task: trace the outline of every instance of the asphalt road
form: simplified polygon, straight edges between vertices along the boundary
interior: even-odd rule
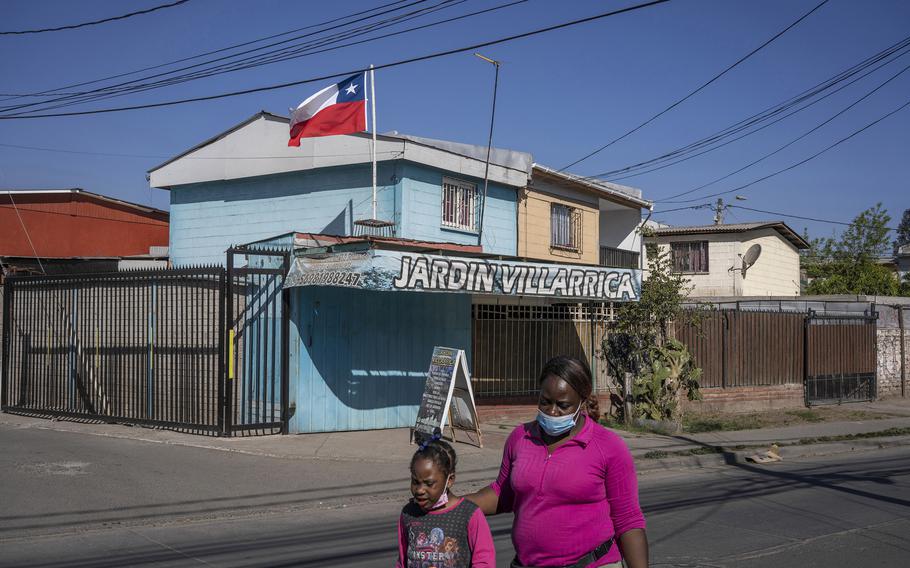
[[[266,458],[241,454],[45,430],[0,428],[0,566],[58,567],[183,566],[392,566],[396,551],[395,524],[406,488],[405,466]],[[649,475],[641,478],[641,497],[648,521],[653,566],[773,567],[910,566],[910,447],[862,453],[806,459],[768,466],[737,466]],[[509,537],[510,517],[491,518],[500,566],[507,566],[512,553]],[[494,472],[479,469],[461,472],[462,482],[490,479]]]

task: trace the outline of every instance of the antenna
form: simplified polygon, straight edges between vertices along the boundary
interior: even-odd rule
[[[754,244],[746,251],[745,255],[740,255],[742,263],[741,270],[742,277],[745,278],[747,272],[750,267],[755,264],[755,263],[761,254],[762,248],[760,244]]]

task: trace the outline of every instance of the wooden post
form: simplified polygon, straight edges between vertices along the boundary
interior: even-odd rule
[[[631,417],[632,413],[632,391],[631,387],[632,379],[632,373],[627,372],[624,379],[623,388],[624,414],[624,421],[626,425],[631,425],[632,421]]]

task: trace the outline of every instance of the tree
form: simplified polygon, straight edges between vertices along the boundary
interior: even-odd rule
[[[630,389],[632,397],[632,416],[623,416],[627,421],[632,418],[678,421],[681,397],[685,393],[691,401],[700,398],[698,381],[701,371],[693,362],[686,346],[670,337],[670,328],[673,322],[690,318],[690,311],[684,309],[683,303],[690,289],[686,278],[673,272],[669,252],[662,252],[656,247],[649,247],[648,260],[648,278],[642,285],[640,301],[625,303],[617,310],[617,319],[602,347],[612,374],[620,382],[624,392]],[[630,386],[624,383],[631,379]]]
[[[897,234],[894,245],[894,254],[897,255],[898,249],[902,246],[910,244],[910,209],[906,209],[903,213],[901,221],[897,228]]]
[[[810,244],[811,248],[802,255],[802,263],[811,282],[806,290],[810,294],[899,295],[900,283],[891,270],[877,262],[879,258],[889,256],[892,249],[888,226],[891,219],[880,203],[874,207],[861,212],[851,223],[839,238],[813,239]]]

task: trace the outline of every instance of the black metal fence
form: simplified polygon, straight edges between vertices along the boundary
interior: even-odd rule
[[[285,432],[287,413],[287,345],[286,294],[281,290],[287,262],[285,254],[266,252],[249,256],[245,267],[205,267],[46,277],[10,277],[5,282],[3,298],[2,410],[118,422],[153,425],[215,435]],[[280,268],[250,266],[254,258],[268,258]]]

